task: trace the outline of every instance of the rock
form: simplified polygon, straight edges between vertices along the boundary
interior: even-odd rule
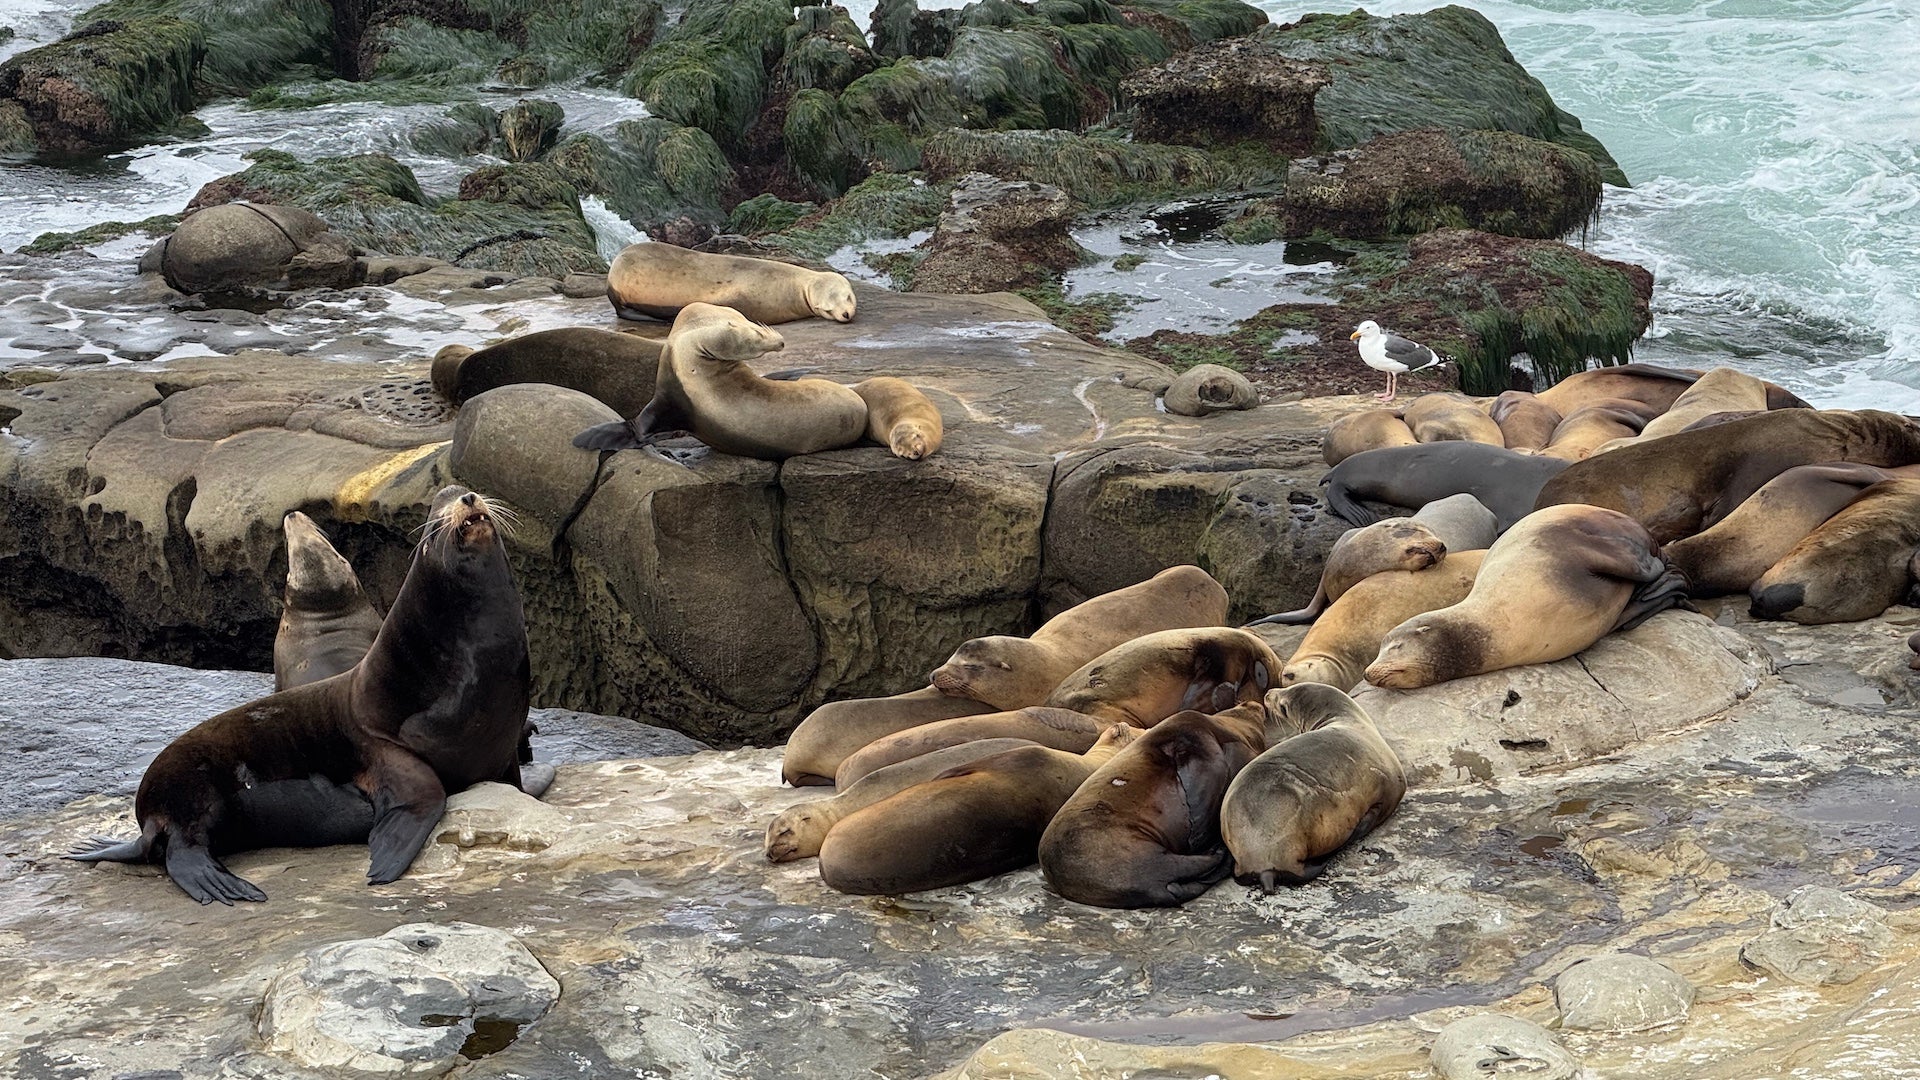
[[[488,927],[458,922],[404,924],[377,938],[346,941],[313,949],[277,973],[268,988],[258,1024],[268,1051],[309,1067],[411,1075],[437,1075],[462,1062],[496,1052],[549,1010],[560,996],[561,986],[513,935]]]
[[[1795,891],[1772,915],[1773,929],[1744,945],[1739,955],[1744,962],[1790,981],[1815,986],[1850,983],[1886,961],[1894,951],[1894,934],[1885,922],[1886,912],[1874,905],[1828,887],[1808,886]]]
[[[1099,209],[1160,199],[1181,199],[1196,190],[1273,190],[1283,185],[1288,167],[1286,157],[1254,147],[1236,147],[1229,153],[1189,147],[1135,142],[1102,134],[1080,134],[1059,130],[979,131],[952,127],[929,136],[921,150],[923,169],[935,179],[950,179],[975,171],[1011,180],[1033,181],[1060,187],[1083,209]]]
[[[541,99],[523,99],[504,110],[499,114],[500,136],[505,148],[507,161],[531,163],[554,145],[565,114],[557,103]]]
[[[552,846],[569,826],[566,818],[559,812],[517,789],[502,783],[487,782],[449,796],[445,813],[432,835],[432,842],[467,848],[486,846],[522,851],[540,851]]]
[[[1483,1080],[1488,1077],[1512,1074],[1548,1080],[1572,1080],[1580,1074],[1580,1064],[1549,1031],[1527,1020],[1496,1014],[1483,1014],[1456,1021],[1444,1027],[1434,1039],[1431,1058],[1434,1070],[1444,1080]]]
[[[561,281],[560,291],[563,295],[573,298],[600,298],[605,296],[607,291],[607,280],[605,274],[570,274]]]
[[[949,9],[922,11],[915,0],[879,0],[874,6],[869,34],[875,53],[888,58],[944,56],[951,48],[958,21],[958,11]]]
[[[1222,411],[1252,409],[1260,404],[1258,393],[1244,375],[1230,368],[1212,364],[1200,364],[1174,378],[1164,392],[1163,402],[1168,411],[1185,416],[1203,416]]]
[[[701,128],[681,125],[657,116],[618,123],[606,134],[577,133],[562,140],[543,161],[559,171],[581,194],[598,196],[610,209],[656,240],[692,247],[711,237],[728,217],[720,203],[721,193],[736,186],[735,174],[716,139]]]
[[[1284,59],[1262,50],[1243,38],[1210,43],[1180,53],[1158,66],[1132,74],[1122,81],[1122,92],[1137,106],[1132,132],[1137,141],[1205,146],[1253,140],[1289,155],[1312,149],[1318,131],[1313,97],[1332,81],[1323,65]]]
[[[913,274],[913,292],[977,293],[1010,290],[1031,284],[1083,262],[1085,255],[1069,234],[1074,211],[1065,194],[1057,188],[1032,182],[1002,181],[978,172],[959,178],[932,238],[922,247],[926,254]]]
[[[167,15],[126,20],[102,19],[80,25],[61,40],[20,53],[0,64],[0,137],[19,146],[21,116],[31,126],[33,145],[47,152],[83,153],[129,145],[168,127],[194,108],[193,74],[207,50],[206,36],[197,24]]]
[[[361,258],[361,280],[370,285],[382,285],[391,284],[401,279],[450,265],[444,260],[427,257],[401,257],[370,256]]]
[[[1670,968],[1650,958],[1628,954],[1603,955],[1576,962],[1557,977],[1554,984],[1555,1005],[1560,1011],[1562,1028],[1633,1032],[1685,1021],[1695,994],[1694,986]]]

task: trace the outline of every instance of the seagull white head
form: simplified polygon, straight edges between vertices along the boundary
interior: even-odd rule
[[[1350,340],[1355,340],[1380,336],[1383,332],[1376,322],[1369,319],[1359,324],[1350,336]]]

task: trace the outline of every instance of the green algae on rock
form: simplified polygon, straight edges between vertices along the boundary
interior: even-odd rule
[[[147,17],[128,21],[98,20],[83,25],[59,41],[23,52],[0,64],[0,104],[13,103],[31,127],[35,146],[43,152],[78,153],[125,145],[173,125],[194,108],[194,74],[207,51],[206,36],[198,25],[172,17]],[[8,123],[0,116],[0,123],[13,130],[10,142],[19,144],[18,120]]]
[[[517,102],[499,114],[500,135],[506,158],[511,161],[528,162],[535,160],[555,143],[564,118],[563,110],[556,102],[540,99],[528,99]]]
[[[793,20],[791,5],[770,0],[694,0],[663,39],[640,57],[625,81],[625,92],[646,102],[652,114],[706,132],[723,146],[736,149],[762,108],[770,65],[778,60],[785,47],[787,27]]]
[[[71,232],[51,232],[42,234],[18,250],[18,254],[35,255],[51,255],[109,241],[138,232],[157,237],[170,233],[182,220],[182,214],[166,214],[153,216],[136,222],[109,221]]]
[[[1064,131],[974,131],[957,129],[940,132],[927,140],[921,153],[928,175],[944,179],[976,170],[1005,178],[1047,183],[1067,191],[1081,208],[1102,209],[1154,199],[1217,191],[1242,191],[1278,187],[1287,175],[1288,159],[1252,144],[1216,150],[1131,142],[1106,129],[1080,134]]]
[[[899,237],[935,226],[948,201],[949,183],[930,183],[919,177],[891,172],[873,175],[831,203],[776,232],[758,237],[758,242],[771,251],[804,258],[820,259],[847,245],[871,239]]]
[[[656,117],[620,122],[606,136],[585,133],[569,136],[546,155],[544,162],[558,170],[583,194],[599,196],[611,210],[657,238],[686,246],[705,241],[726,219],[722,198],[735,187],[733,170],[713,137],[704,130]]]

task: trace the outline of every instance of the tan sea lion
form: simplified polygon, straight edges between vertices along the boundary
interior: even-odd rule
[[[609,266],[607,296],[619,318],[672,320],[688,306],[700,303],[732,308],[756,323],[775,324],[813,317],[844,323],[855,318],[857,302],[850,282],[842,275],[765,259],[702,253],[660,242],[641,242],[624,247]]]
[[[1920,632],[1916,632],[1907,639],[1907,647],[1915,654],[1909,661],[1909,668],[1920,672]]]
[[[1323,439],[1323,458],[1330,468],[1356,453],[1385,447],[1414,445],[1419,441],[1404,421],[1400,410],[1370,409],[1340,418],[1330,425]]]
[[[382,620],[366,596],[350,564],[329,543],[326,536],[305,513],[293,511],[282,520],[288,555],[288,571],[281,617],[274,645],[275,691],[315,682],[351,669],[363,658],[380,631]]]
[[[531,332],[478,350],[462,345],[445,345],[434,357],[430,375],[436,392],[456,405],[498,386],[522,383],[543,383],[575,389],[596,398],[626,417],[640,412],[652,398],[664,341],[584,326]]]
[[[857,894],[899,894],[956,885],[1031,865],[1035,860],[1041,835],[1058,810],[1094,771],[1139,735],[1135,729],[1116,724],[1083,756],[1037,746],[1009,750],[962,765],[849,814],[831,827],[819,849],[821,879],[838,891]]]
[[[1900,477],[1875,483],[1799,542],[1750,587],[1752,616],[1785,620],[1805,624],[1819,624],[1875,618],[1900,601],[1920,573],[1920,478]]]
[[[1654,407],[1631,399],[1607,398],[1592,401],[1566,417],[1556,428],[1542,454],[1571,462],[1585,459],[1604,446],[1637,437],[1647,423],[1658,415]]]
[[[1033,707],[939,721],[878,738],[847,758],[835,773],[835,787],[841,791],[881,768],[943,748],[977,740],[1010,737],[1077,754],[1086,752],[1110,723],[1064,709]]]
[[[851,388],[826,379],[770,380],[757,375],[745,362],[785,345],[779,333],[749,320],[734,309],[693,302],[679,310],[658,366],[654,395],[645,407],[629,420],[597,425],[575,436],[574,446],[595,451],[643,447],[672,432],[689,431],[707,445],[723,453],[772,460],[850,445],[866,434],[867,404]]]
[[[1231,862],[1218,833],[1221,801],[1236,775],[1265,748],[1265,708],[1258,699],[1213,716],[1189,710],[1167,718],[1102,764],[1058,810],[1039,842],[1039,862],[1050,888],[1065,898],[1090,905],[1117,908],[1175,906],[1200,895],[1230,872]]]
[[[1199,364],[1176,376],[1163,394],[1162,402],[1167,412],[1183,416],[1202,417],[1216,412],[1253,409],[1260,404],[1259,393],[1247,378],[1238,371],[1216,364]]]
[[[785,862],[814,857],[832,826],[850,814],[955,768],[1008,750],[1037,745],[1027,740],[1015,738],[987,738],[951,745],[873,771],[832,798],[811,801],[788,808],[770,821],[763,844],[768,861]]]
[[[1233,859],[1235,881],[1272,893],[1280,885],[1300,885],[1319,877],[1334,854],[1367,835],[1392,816],[1407,789],[1403,763],[1379,732],[1371,717],[1343,691],[1330,686],[1306,683],[1269,692],[1265,705],[1272,726],[1299,731],[1271,746],[1235,777],[1220,805],[1220,834]]]
[[[867,404],[866,438],[889,448],[894,455],[909,460],[919,460],[937,451],[943,440],[943,422],[938,409],[924,393],[902,379],[891,377],[876,377],[853,385],[851,389]]]
[[[1348,691],[1361,682],[1367,665],[1378,655],[1381,642],[1391,630],[1412,617],[1459,603],[1470,593],[1486,550],[1453,552],[1438,566],[1417,572],[1395,571],[1375,575],[1358,584],[1320,616],[1281,671],[1281,686],[1318,682]]]
[[[1260,700],[1276,678],[1281,665],[1269,646],[1256,635],[1243,629],[1213,627],[1163,631],[1138,637],[1101,655],[1064,679],[1044,704],[1082,713],[1099,720],[1149,728],[1179,711],[1220,712],[1243,702]]]
[[[1389,518],[1343,534],[1329,554],[1318,589],[1305,609],[1271,615],[1246,625],[1274,624],[1294,625],[1310,622],[1356,583],[1376,573],[1393,570],[1418,571],[1436,563],[1449,551],[1486,549],[1497,535],[1497,518],[1471,494],[1459,494],[1429,503],[1409,518]]]
[[[1471,592],[1457,604],[1410,618],[1385,635],[1378,657],[1365,671],[1366,680],[1384,688],[1412,689],[1507,668],[1562,659],[1581,651],[1615,629],[1628,629],[1685,600],[1685,579],[1666,564],[1648,530],[1625,514],[1592,506],[1566,505],[1537,510],[1500,538],[1486,554]]]
[[[1666,411],[1673,403],[1701,374],[1697,370],[1671,369],[1645,364],[1631,363],[1622,365],[1603,366],[1574,374],[1537,393],[1537,398],[1566,417],[1602,399],[1623,398],[1651,406],[1656,415]]]
[[[1621,511],[1641,522],[1660,544],[1696,534],[1721,520],[1767,481],[1794,466],[1839,461],[1887,467],[1920,463],[1920,424],[1888,411],[1782,409],[1630,446],[1575,463],[1541,487],[1535,506],[1541,508],[1564,504],[1586,504]]]
[[[1679,433],[1695,422],[1716,413],[1731,411],[1766,411],[1768,407],[1768,391],[1766,382],[1729,367],[1720,367],[1708,371],[1682,393],[1667,410],[1646,425],[1639,437],[1646,440]]]
[[[1503,430],[1474,399],[1462,394],[1447,392],[1430,392],[1420,396],[1404,410],[1404,419],[1419,442],[1470,441],[1505,447]]]
[[[1668,561],[1687,575],[1692,596],[1712,596],[1745,591],[1798,543],[1862,493],[1864,489],[1905,470],[1889,470],[1843,462],[1792,467],[1771,480],[1710,529],[1665,545]]]
[[[1500,428],[1506,448],[1518,450],[1542,450],[1549,444],[1555,430],[1563,418],[1559,412],[1530,392],[1510,390],[1500,394],[1489,407],[1489,415]]]
[[[846,758],[880,737],[922,725],[953,718],[997,712],[991,704],[945,694],[933,687],[924,687],[907,693],[884,698],[855,699],[826,703],[813,710],[795,729],[782,752],[782,780],[794,786],[832,786],[837,770]]]
[[[1107,651],[1136,638],[1158,631],[1223,625],[1228,611],[1228,595],[1215,579],[1196,566],[1184,565],[1163,570],[1151,579],[1089,599],[1054,616],[1027,638],[995,636],[967,640],[945,663],[931,673],[929,682],[945,694],[985,702],[1003,711],[1041,704],[1067,676]]]

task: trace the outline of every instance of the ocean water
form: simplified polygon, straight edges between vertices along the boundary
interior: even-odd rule
[[[1598,227],[1586,241],[1596,254],[1639,262],[1656,274],[1655,324],[1636,355],[1650,361],[1698,366],[1727,363],[1782,382],[1819,404],[1920,411],[1920,0],[1478,0],[1519,60],[1615,154],[1634,186],[1609,189]],[[17,165],[0,168],[0,248],[11,249],[44,232],[179,210],[202,183],[242,167],[241,152],[266,145],[304,156],[384,149],[416,168],[429,191],[449,191],[461,173],[490,158],[448,163],[413,153],[406,135],[442,115],[440,107],[353,104],[308,112],[252,111],[228,101],[199,110],[211,134],[137,149],[77,171]],[[17,29],[0,56],[59,36],[91,0],[0,0],[0,22]],[[570,130],[592,130],[643,112],[641,105],[596,90],[575,88],[537,93],[562,99]],[[1261,6],[1282,22],[1309,11],[1348,7],[1263,0]],[[1367,8],[1382,15],[1426,10],[1433,3],[1378,0]],[[847,4],[863,26],[873,4]],[[925,7],[959,7],[962,0],[922,0]]]

